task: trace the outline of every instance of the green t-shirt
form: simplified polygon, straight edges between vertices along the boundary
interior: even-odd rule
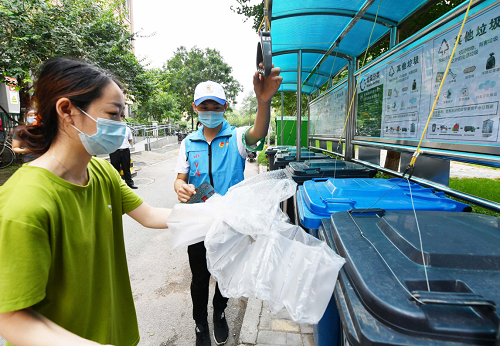
[[[64,328],[76,334],[99,343],[120,346],[131,346],[139,343],[139,332],[127,265],[123,234],[122,215],[133,210],[142,203],[142,199],[124,183],[114,168],[105,160],[93,158],[88,165],[89,184],[85,186],[74,185],[42,168],[25,165],[18,170],[0,190],[0,313],[14,311],[30,307]]]

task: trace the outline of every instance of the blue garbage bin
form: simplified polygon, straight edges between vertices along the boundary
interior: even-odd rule
[[[410,188],[407,181],[398,178],[390,179],[369,179],[359,178],[345,179],[321,178],[308,181],[298,188],[296,200],[299,221],[301,226],[317,237],[317,232],[322,218],[328,218],[333,213],[352,209],[375,208],[382,208],[386,210],[412,210],[412,204],[410,196]],[[425,188],[415,183],[410,182],[415,210],[456,211],[460,212],[472,210],[470,206],[448,198],[443,192],[434,193],[433,189]]]

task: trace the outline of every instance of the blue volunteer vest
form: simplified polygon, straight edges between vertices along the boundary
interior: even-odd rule
[[[240,182],[244,179],[245,160],[239,153],[237,143],[237,128],[230,126],[224,119],[222,128],[210,144],[206,140],[203,134],[203,127],[202,127],[185,138],[186,156],[190,167],[188,183],[198,187],[202,182],[207,181],[212,185],[218,194],[223,195],[227,192],[230,187]]]

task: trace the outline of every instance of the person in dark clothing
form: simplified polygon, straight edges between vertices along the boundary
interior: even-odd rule
[[[109,154],[111,163],[118,172],[123,171],[123,178],[128,186],[133,189],[137,189],[131,176],[130,167],[130,160],[131,162],[130,153],[130,145],[133,139],[131,130],[128,126],[126,130],[126,135],[124,141],[119,149],[114,152]]]

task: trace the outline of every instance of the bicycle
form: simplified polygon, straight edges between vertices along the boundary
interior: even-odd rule
[[[0,170],[9,166],[13,163],[15,158],[15,154],[12,149],[12,142],[10,138],[11,137],[7,137],[4,142],[0,145]]]

